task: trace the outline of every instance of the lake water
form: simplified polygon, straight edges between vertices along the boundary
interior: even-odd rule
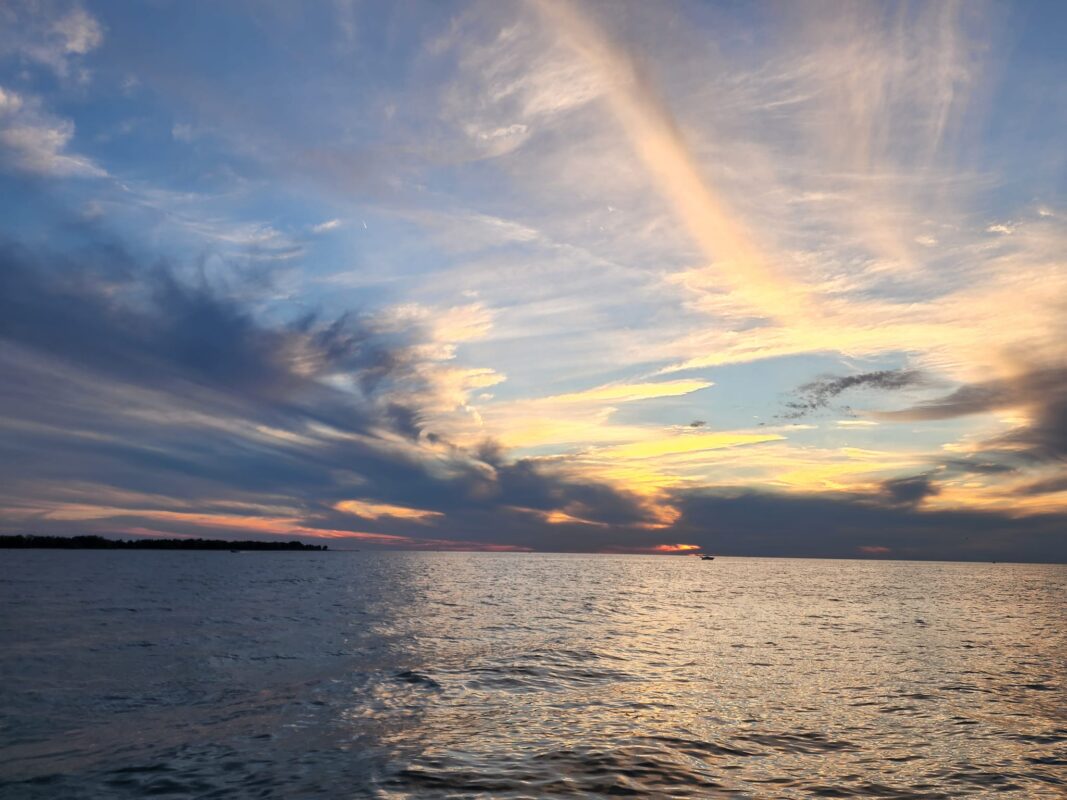
[[[218,797],[233,798],[877,797],[882,798],[1067,797],[1067,706],[1065,702],[1067,566],[762,559],[442,553],[241,553],[1,551],[0,561],[0,795],[4,798]]]

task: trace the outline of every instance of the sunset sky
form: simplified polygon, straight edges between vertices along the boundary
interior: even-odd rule
[[[1067,3],[421,2],[14,2],[0,7],[0,533],[328,539],[331,547],[550,550],[1067,561],[1067,55]]]

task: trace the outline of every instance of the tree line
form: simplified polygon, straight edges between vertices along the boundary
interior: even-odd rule
[[[110,539],[94,535],[84,535],[69,537],[29,535],[0,535],[0,548],[92,549],[96,550],[115,549],[161,550],[282,551],[327,551],[329,546],[307,544],[294,540],[286,542],[274,541],[232,541],[208,539],[140,539],[132,540]]]

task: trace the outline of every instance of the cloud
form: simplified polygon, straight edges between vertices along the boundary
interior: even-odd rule
[[[200,251],[205,245],[224,259],[261,262],[260,268],[272,274],[270,263],[296,262],[306,251],[306,238],[258,219],[249,219],[226,208],[226,196],[212,193],[169,190],[137,182],[125,180],[115,185],[118,191],[109,198],[113,208],[129,222],[152,231],[157,242],[161,238],[184,249],[190,245]]]
[[[694,555],[701,549],[699,545],[679,543],[641,547],[637,546],[628,547],[612,546],[601,548],[600,552],[615,554],[671,554]]]
[[[0,87],[0,166],[19,171],[52,177],[104,177],[107,173],[90,159],[68,152],[68,146],[74,135],[74,126],[71,121],[55,117],[42,110],[39,101]]]
[[[56,34],[63,53],[83,55],[100,46],[103,40],[103,31],[100,23],[83,9],[79,7],[75,7],[52,24],[51,30]]]
[[[965,385],[942,397],[898,411],[882,412],[877,416],[884,420],[917,421],[951,419],[1009,409],[1018,409],[1026,415],[1026,422],[1001,435],[987,441],[984,446],[1041,459],[1058,459],[1067,457],[1067,368],[1057,366],[1026,367],[1007,378]]]
[[[317,234],[322,234],[339,228],[342,224],[341,220],[334,218],[312,226],[311,229],[312,233]]]
[[[442,107],[443,117],[454,124],[463,135],[467,150],[476,158],[496,158],[509,155],[524,147],[538,134],[566,116],[577,112],[603,94],[603,83],[554,37],[546,34],[520,5],[518,14],[510,13],[515,10],[483,4],[473,6],[453,24],[452,30],[431,45],[431,54],[440,59],[450,52],[456,55],[459,80],[451,80],[443,92]]]
[[[968,458],[939,459],[940,466],[949,473],[957,473],[983,475],[997,475],[1017,472],[1017,467],[991,461],[984,461],[974,457]]]
[[[874,545],[863,545],[856,548],[859,553],[866,555],[882,556],[891,554],[893,550],[884,546]]]
[[[425,429],[421,405],[405,405],[397,399],[434,406],[437,387],[423,369],[424,342],[434,329],[415,323],[383,331],[371,317],[343,316],[330,320],[309,315],[269,325],[254,312],[253,298],[162,267],[146,268],[118,246],[100,244],[66,256],[9,245],[0,248],[0,365],[9,379],[0,395],[1,523],[10,530],[111,532],[138,529],[180,533],[188,525],[230,534],[352,536],[371,543],[437,547],[530,546],[551,514],[571,525],[639,526],[659,519],[643,499],[609,486],[568,476],[535,459],[510,460],[499,446],[487,444],[473,450],[458,447]],[[501,543],[502,529],[526,539]]]
[[[710,432],[708,433],[688,433],[616,446],[599,453],[603,457],[618,459],[644,459],[708,451],[783,440],[783,435],[771,433]]]
[[[561,36],[583,59],[605,94],[617,118],[658,189],[670,200],[681,222],[707,259],[713,262],[718,283],[732,286],[756,312],[785,320],[796,318],[809,302],[808,291],[775,266],[722,195],[708,181],[685,140],[677,122],[630,54],[616,44],[572,3],[565,0],[543,0],[537,5]]]
[[[23,104],[22,98],[14,92],[0,87],[0,115],[8,116],[17,113]]]
[[[600,483],[624,494],[633,493],[640,496],[645,518],[639,525],[662,527],[676,515],[661,490],[679,480],[670,472],[674,461],[712,452],[784,439],[780,434],[765,431],[707,431],[698,426],[668,426],[637,422],[615,422],[612,418],[629,404],[654,405],[659,401],[684,397],[713,386],[709,380],[681,379],[670,381],[618,382],[546,397],[491,402],[493,398],[480,398],[472,404],[466,419],[448,418],[438,420],[453,440],[469,446],[488,434],[501,444],[520,453],[542,452],[550,446],[559,454],[541,461],[569,480]],[[580,509],[560,508],[572,517],[588,522],[591,516]],[[558,453],[558,448],[570,445],[569,452]]]
[[[713,386],[713,382],[697,379],[678,380],[628,384],[609,384],[571,393],[551,396],[534,402],[546,406],[564,406],[618,402],[630,402],[651,399],[686,395]]]
[[[1008,372],[1015,353],[1028,352],[1039,362],[1063,356],[1056,334],[1061,327],[1063,293],[1067,290],[1067,277],[1062,254],[1067,240],[1062,226],[1042,219],[1031,219],[1011,237],[1002,237],[993,245],[983,244],[977,230],[967,232],[978,241],[955,242],[935,268],[909,282],[907,292],[892,286],[837,286],[813,272],[809,280],[823,287],[825,315],[790,327],[743,328],[717,323],[709,306],[706,328],[691,332],[668,348],[689,357],[660,371],[665,374],[687,369],[766,359],[801,353],[834,352],[857,358],[883,354],[908,354],[911,362],[934,378],[977,383]],[[832,247],[805,257],[812,264],[840,264],[848,255]],[[995,326],[998,342],[991,344],[988,332]]]
[[[1010,377],[965,385],[942,397],[895,412],[884,412],[880,416],[887,419],[908,420],[926,420],[949,419],[1014,407],[1040,407],[1057,404],[1067,392],[1067,368],[1053,366],[1023,369]]]
[[[491,215],[459,209],[451,213],[421,209],[398,212],[399,216],[417,223],[430,233],[441,247],[451,252],[469,253],[499,247],[520,246],[526,244],[547,244],[540,232],[519,222]]]
[[[874,547],[889,549],[896,558],[908,559],[1061,562],[1067,559],[1067,538],[1063,534],[1063,516],[1054,512],[1023,517],[982,510],[922,510],[909,503],[887,503],[883,493],[780,494],[764,491],[742,490],[695,490],[682,494],[674,499],[682,514],[671,533],[683,541],[696,543],[707,551],[725,555],[776,555],[800,557],[840,557],[857,553],[882,554],[859,548]]]
[[[174,140],[187,143],[192,141],[195,137],[196,133],[191,125],[187,123],[176,123],[172,126],[171,133]]]
[[[400,519],[410,519],[416,521],[424,521],[443,516],[441,512],[411,508],[390,504],[353,500],[344,500],[333,505],[336,510],[373,520],[383,517],[388,517]]]
[[[1054,494],[1062,492],[1067,492],[1067,475],[1061,475],[1056,477],[1044,480],[1030,482],[1022,485],[1016,488],[1015,492],[1020,495],[1027,496],[1037,496],[1049,494]]]
[[[800,386],[796,391],[797,399],[786,403],[787,412],[782,416],[787,419],[798,419],[829,406],[831,401],[846,391],[865,388],[881,391],[893,391],[925,384],[927,379],[921,372],[911,369],[883,370],[845,376],[824,376]]]
[[[46,66],[62,79],[71,73],[72,66],[79,63],[81,58],[101,46],[104,40],[104,28],[96,18],[78,4],[47,2],[27,2],[23,0],[15,0],[6,7],[0,18],[8,32],[0,37],[0,52],[13,53],[32,62]]]
[[[244,93],[237,109],[210,59],[185,59],[219,30],[209,13],[174,41],[167,24],[143,24],[144,48],[107,39],[108,86],[70,86],[95,59],[106,31],[68,2],[0,3],[0,45],[19,91],[0,94],[0,127],[30,130],[0,141],[0,159],[16,191],[40,191],[10,223],[59,242],[98,227],[135,231],[140,243],[205,261],[157,270],[127,253],[18,257],[43,269],[37,281],[18,269],[3,285],[54,326],[30,325],[14,300],[4,303],[2,363],[14,378],[2,389],[4,462],[32,466],[0,490],[23,524],[157,526],[267,524],[273,536],[283,530],[521,546],[653,548],[706,535],[674,530],[692,487],[763,486],[803,499],[821,491],[844,506],[876,506],[893,519],[921,517],[935,530],[962,518],[925,516],[964,506],[1024,515],[1060,505],[1055,389],[1020,391],[1017,351],[1043,364],[1060,364],[1065,242],[1053,187],[1023,187],[1028,170],[1057,174],[1030,149],[1014,156],[1009,141],[991,161],[981,101],[984,79],[984,8],[949,3],[897,10],[844,3],[770,15],[757,28],[731,11],[664,13],[647,5],[473,4],[448,20],[390,11],[360,19],[359,36],[403,29],[393,53],[412,67],[393,81],[348,61],[356,51],[314,48],[325,39],[313,16],[297,26],[268,11],[251,50],[235,40],[227,72]],[[850,392],[897,392],[886,407],[925,398],[905,414],[811,426],[765,426],[767,380],[811,361],[843,363],[876,355],[930,377],[923,396],[864,375],[824,376],[788,398],[799,416],[851,400]],[[21,176],[99,174],[74,133],[115,129],[116,117],[135,113],[141,121],[125,149],[100,140],[110,170],[182,183],[182,192],[122,180],[58,185]],[[309,244],[337,221],[304,214],[309,206],[372,225],[351,254]],[[212,120],[212,147],[150,150],[153,130],[185,135],[182,120]],[[840,543],[837,554],[897,545],[890,532]],[[51,42],[62,66],[10,48],[14,41]],[[1019,93],[1005,97],[1004,118],[1033,124]],[[92,213],[58,222],[46,216],[67,201]],[[235,260],[263,283],[219,279]],[[349,284],[323,282],[339,257],[351,268]],[[137,74],[146,91],[121,98],[119,80]],[[270,222],[248,221],[266,192],[272,197]],[[173,149],[187,169],[158,169]],[[1011,225],[1012,236],[989,234],[990,224]],[[1059,118],[1043,114],[1050,144]],[[60,91],[44,105],[29,92]]]
[[[1058,493],[1067,489],[1067,368],[1056,365],[1018,367],[1011,377],[965,385],[944,396],[899,411],[881,412],[876,416],[887,421],[926,421],[955,419],[978,415],[999,413],[1003,419],[1000,432],[973,438],[963,446],[953,448],[963,456],[944,460],[940,467],[950,476],[954,473],[981,476],[1000,476],[1011,481],[998,490],[987,490],[988,502],[999,502],[1005,509],[1012,506],[1012,498],[1031,497]],[[1028,513],[1041,507],[1015,501],[1019,513]]]
[[[377,313],[376,324],[385,329],[394,329],[417,324],[427,327],[433,342],[447,348],[461,342],[475,341],[486,337],[493,326],[494,312],[482,302],[472,302],[454,306],[438,307],[415,303],[408,303],[387,308]]]
[[[882,482],[882,490],[886,497],[894,504],[910,506],[916,506],[928,497],[937,495],[940,491],[939,487],[931,481],[931,475],[919,475],[908,477],[892,479]]]
[[[666,552],[692,546],[727,554],[845,555],[874,541],[905,558],[1056,558],[1063,548],[1061,517],[1041,513],[1010,522],[1004,515],[927,508],[936,491],[932,473],[884,481],[873,491],[781,494],[675,486],[664,497],[641,495],[572,469],[575,463],[551,458],[513,458],[496,442],[463,448],[427,429],[422,407],[397,405],[397,395],[419,398],[421,345],[434,329],[415,322],[382,330],[371,317],[303,318],[268,323],[254,312],[252,299],[163,267],[147,268],[120,247],[99,243],[92,249],[60,255],[6,245],[0,253],[0,365],[8,379],[0,392],[0,524],[5,530],[50,533],[91,532],[130,535],[205,535],[352,539],[356,546],[455,549],[536,549]],[[675,457],[710,446],[729,453],[745,442],[737,436],[692,429],[633,457]],[[637,400],[648,396],[650,388],[640,383],[628,389],[592,390],[588,397]],[[868,459],[872,468],[886,465],[876,452]]]
[[[9,244],[0,255],[3,262],[0,334],[21,347],[123,380],[137,380],[162,390],[193,385],[261,399],[282,399],[321,384],[322,379],[337,372],[377,370],[391,361],[368,333],[342,319],[327,325],[306,316],[281,329],[264,328],[233,300],[218,295],[208,284],[188,285],[167,269],[144,270],[120,252],[89,253],[82,265],[65,258],[40,258]]]

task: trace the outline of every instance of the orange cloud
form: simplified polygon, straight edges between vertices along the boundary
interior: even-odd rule
[[[657,552],[672,553],[695,551],[697,551],[701,549],[698,545],[679,543],[677,544],[660,544],[651,549]]]
[[[601,549],[599,552],[611,554],[689,554],[702,550],[698,545],[681,543],[675,544],[663,544],[646,547],[609,547]]]
[[[446,539],[413,537],[373,532],[311,527],[296,517],[283,517],[171,511],[60,503],[52,505],[47,510],[24,508],[18,510],[23,514],[70,521],[138,518],[147,522],[154,521],[210,529],[222,535],[245,534],[336,539],[349,539],[382,546],[413,549],[472,551],[511,551],[524,552],[532,549],[524,546]],[[115,533],[182,538],[192,535],[159,530],[143,525],[124,525],[114,528]]]
[[[676,120],[639,72],[632,58],[612,41],[572,3],[564,0],[544,0],[537,5],[604,84],[608,99],[625,133],[663,195],[674,205],[677,215],[705,256],[716,264],[717,279],[730,285],[757,310],[781,320],[799,317],[809,302],[807,290],[775,267],[724,199],[709,185],[681,134]]]
[[[428,522],[434,518],[444,516],[442,512],[425,510],[395,505],[354,500],[345,500],[337,503],[333,506],[335,510],[361,517],[367,519],[376,520],[382,517],[388,517],[409,520],[422,523]]]
[[[649,441],[642,441],[601,450],[598,455],[611,459],[644,459],[740,446],[782,440],[786,437],[772,433],[766,434],[719,432],[710,433],[674,435]]]
[[[882,546],[872,545],[865,546],[858,546],[857,551],[866,555],[887,555],[892,552],[890,548]]]

